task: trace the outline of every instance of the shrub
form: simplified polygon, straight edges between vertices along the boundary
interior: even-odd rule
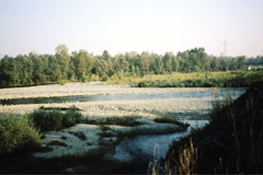
[[[61,85],[65,85],[67,82],[67,80],[62,80],[64,79],[60,80],[57,82]]]
[[[76,123],[80,123],[81,122],[83,117],[81,113],[78,112],[76,107],[74,106],[70,108],[66,113],[66,115],[65,113],[62,120],[62,124],[64,127],[68,127],[76,125]]]
[[[146,82],[140,82],[139,84],[138,82],[138,87],[150,87],[150,83]]]
[[[214,87],[214,84],[211,82],[208,81],[204,83],[204,87]]]
[[[18,150],[25,149],[29,149],[33,147],[38,145],[39,144],[41,140],[41,136],[36,128],[34,128],[31,122],[25,117],[18,118],[13,116],[8,116],[10,117],[2,117],[0,120],[0,154],[5,153],[9,153]]]
[[[110,78],[108,76],[104,76],[102,79],[102,81],[106,81]]]
[[[185,87],[185,84],[183,83],[179,83],[180,88],[181,87]]]
[[[57,131],[62,129],[68,127],[75,125],[75,124],[80,122],[82,118],[82,113],[81,115],[78,111],[77,113],[77,108],[73,106],[73,107],[68,110],[65,114],[61,113],[59,109],[53,109],[53,111],[47,111],[43,109],[35,110],[31,115],[30,113],[29,118],[33,121],[35,126],[40,129],[40,131],[44,132],[47,131]]]
[[[40,129],[42,132],[54,130],[55,131],[60,130],[63,128],[62,125],[62,113],[60,113],[60,110],[55,109],[51,112],[46,111],[42,109],[38,109],[40,110],[35,110],[31,115],[30,113],[29,118],[32,119],[36,127]]]
[[[177,82],[173,82],[172,86],[175,87],[180,87],[179,83]]]

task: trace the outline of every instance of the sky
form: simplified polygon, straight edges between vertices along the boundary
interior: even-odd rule
[[[243,55],[251,57],[263,54],[263,0],[0,0],[0,56],[8,55],[14,57],[20,54],[28,54],[33,51],[39,54],[55,54],[55,48],[60,44],[64,44],[69,48],[69,53],[83,49],[95,55],[101,55],[105,49],[113,56],[120,53],[135,51],[140,54],[143,50],[163,55],[167,52],[173,52],[174,54],[197,47],[203,47],[209,55],[219,56],[222,53],[228,56],[238,56]]]

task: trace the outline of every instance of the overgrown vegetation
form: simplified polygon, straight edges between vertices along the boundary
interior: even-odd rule
[[[230,96],[224,104],[216,103],[211,113],[212,122],[202,130],[197,130],[188,137],[184,138],[179,142],[175,142],[167,155],[167,164],[168,172],[175,173],[190,174],[209,174],[213,173],[218,174],[263,174],[263,137],[263,87],[263,83],[259,82],[252,85],[249,90],[235,101],[233,101]],[[181,169],[188,166],[189,167],[181,172]]]
[[[18,117],[10,116],[8,117],[4,116],[0,118],[0,154],[7,153],[11,153],[15,151],[22,151],[20,150],[26,151],[35,147],[40,143],[41,139],[41,135],[38,130],[34,127],[31,121],[24,117]]]
[[[58,109],[53,109],[52,111],[48,111],[42,108],[39,109],[34,111],[33,113],[28,115],[27,118],[28,118],[33,121],[35,127],[39,129],[41,132],[50,131],[57,131],[74,125],[81,122],[83,118],[82,114],[78,112],[78,109],[74,106],[65,112],[67,113],[63,113]]]

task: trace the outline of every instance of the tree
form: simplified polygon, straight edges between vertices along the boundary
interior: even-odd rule
[[[72,52],[71,61],[72,66],[69,67],[72,69],[69,69],[75,72],[73,73],[77,76],[76,77],[78,80],[82,80],[86,79],[86,76],[92,73],[91,72],[91,71],[94,65],[94,61],[93,54],[89,54],[86,50],[80,50],[79,53],[75,51],[76,52]],[[71,71],[71,73],[67,73],[70,75],[68,77],[69,79],[73,76]]]
[[[39,57],[39,56],[33,53],[31,54],[29,54],[29,58],[32,60],[33,64],[33,68],[32,79],[34,83],[41,83],[45,82],[44,67],[42,61]]]
[[[104,50],[103,55],[102,53],[102,58],[106,60],[110,59],[111,57],[111,56],[107,50]]]
[[[238,63],[243,63],[247,62],[247,60],[246,56],[239,56],[237,60]],[[245,65],[241,66],[237,66],[240,68],[238,69],[245,70],[246,70],[247,66]]]
[[[150,67],[150,65],[149,52],[142,52],[141,57],[142,67],[143,73],[148,72]]]
[[[70,59],[70,55],[68,53],[68,49],[66,45],[65,44],[61,44],[57,46],[55,50],[56,52],[56,58],[58,59],[58,63],[60,67],[60,70],[62,74],[62,78],[65,79],[69,78],[68,77],[68,71]]]
[[[172,61],[174,56],[172,52],[166,52],[163,58],[164,68],[166,71],[171,72],[172,72],[173,68],[173,66]]]
[[[5,55],[5,56],[1,61],[1,83],[3,86],[7,85],[18,84],[19,82],[19,77],[17,73],[17,65],[14,59]]]

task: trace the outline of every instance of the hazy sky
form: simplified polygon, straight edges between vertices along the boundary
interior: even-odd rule
[[[163,54],[168,51],[174,52],[183,51],[197,47],[204,47],[207,53],[218,56],[222,52],[224,52],[224,40],[226,40],[226,45],[227,55],[232,56],[244,55],[249,56],[263,55],[263,0],[0,0],[0,55],[7,54],[10,56],[15,56],[19,54],[29,54],[29,52],[34,51],[39,54],[54,54],[56,47],[60,44],[66,44],[69,49],[69,53],[77,50],[84,49],[91,53],[101,55],[104,50],[108,50],[111,55],[132,51],[142,52],[147,51]]]

